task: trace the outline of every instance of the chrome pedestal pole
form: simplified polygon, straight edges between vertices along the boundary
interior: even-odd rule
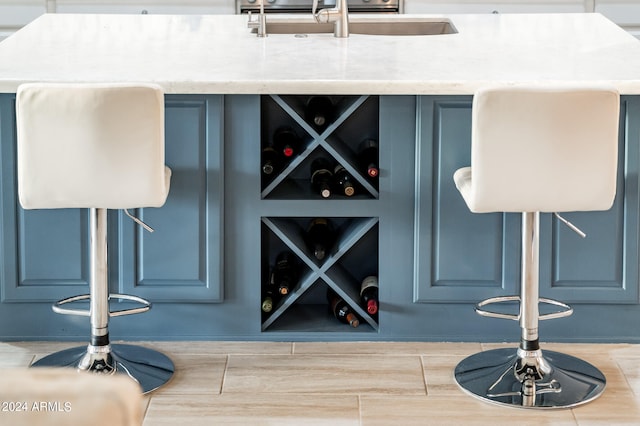
[[[542,351],[539,346],[538,325],[540,318],[538,305],[539,301],[539,213],[525,212],[522,217],[522,270],[520,302],[520,314],[511,318],[519,320],[522,333],[520,347],[516,349],[498,349],[481,352],[468,357],[458,364],[454,373],[456,382],[466,393],[491,403],[515,407],[545,409],[573,407],[590,401],[600,396],[606,385],[606,378],[596,367],[576,357],[552,351]],[[507,318],[507,314],[486,315]],[[513,297],[505,297],[496,299],[513,300]],[[558,317],[563,315],[554,314],[547,317]]]
[[[174,371],[174,365],[168,357],[161,353],[147,348],[124,344],[111,345],[109,341],[108,323],[109,317],[144,312],[150,309],[150,303],[134,296],[122,295],[114,295],[115,298],[130,300],[142,303],[143,307],[110,312],[109,307],[109,297],[107,262],[107,209],[90,209],[90,294],[72,297],[54,304],[54,311],[64,314],[70,314],[90,316],[91,330],[91,340],[88,346],[77,347],[61,351],[47,356],[34,363],[33,367],[73,367],[80,371],[104,374],[126,374],[138,382],[145,393],[155,390],[169,381]],[[80,300],[89,300],[90,306],[89,312],[62,308],[61,305]]]

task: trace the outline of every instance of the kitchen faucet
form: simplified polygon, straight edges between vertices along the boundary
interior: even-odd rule
[[[266,28],[266,16],[264,12],[264,0],[260,0],[260,13],[258,19],[252,21],[251,11],[248,12],[248,19],[247,28],[256,28],[258,37],[267,37]]]
[[[325,23],[334,22],[334,37],[344,38],[349,37],[348,18],[348,11],[347,0],[336,0],[336,7],[329,9],[322,9],[316,13],[316,11],[318,4],[318,0],[313,0],[312,13],[317,23]]]

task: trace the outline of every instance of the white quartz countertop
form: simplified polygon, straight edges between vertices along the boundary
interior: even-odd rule
[[[459,33],[427,36],[377,36],[352,34],[348,39],[338,39],[329,34],[315,34],[304,37],[272,34],[261,39],[247,29],[247,15],[82,15],[46,14],[0,43],[0,92],[13,93],[22,82],[41,81],[70,82],[154,82],[163,86],[168,93],[273,94],[471,94],[482,85],[542,82],[588,82],[613,84],[624,94],[640,94],[640,42],[599,14],[514,14],[448,15]],[[388,19],[440,18],[432,15],[394,15]],[[281,15],[267,19],[290,19]],[[351,20],[368,18],[352,15]]]

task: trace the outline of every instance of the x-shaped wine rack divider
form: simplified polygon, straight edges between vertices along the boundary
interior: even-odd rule
[[[378,190],[354,168],[350,161],[348,161],[348,156],[340,152],[325,139],[330,135],[349,117],[368,99],[368,96],[361,96],[357,99],[333,122],[326,127],[320,134],[312,127],[288,104],[280,96],[274,95],[270,97],[305,130],[313,139],[306,149],[290,162],[281,173],[272,180],[264,189],[261,194],[261,198],[265,198],[296,168],[319,146],[329,153],[336,161],[340,162],[350,175],[354,177],[374,198],[378,198]]]
[[[343,233],[339,235],[336,244],[337,249],[332,251],[330,255],[322,262],[313,261],[305,249],[306,245],[301,235],[299,227],[286,218],[269,218],[263,217],[262,222],[300,259],[304,262],[309,269],[309,273],[302,277],[298,285],[277,307],[262,325],[263,332],[272,324],[306,291],[319,279],[323,281],[342,297],[355,310],[359,317],[363,319],[377,331],[378,325],[358,304],[359,294],[352,285],[348,286],[347,291],[336,282],[352,283],[353,280],[349,278],[337,267],[329,271],[338,261],[344,255],[380,221],[377,217],[365,218],[353,218]]]

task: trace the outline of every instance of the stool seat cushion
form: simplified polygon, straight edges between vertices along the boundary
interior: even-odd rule
[[[38,368],[20,368],[0,370],[2,381],[0,388],[0,401],[11,403],[13,408],[0,413],[1,424],[15,426],[59,426],[80,425],[103,426],[131,426],[143,424],[144,404],[141,387],[131,378],[125,375],[107,375],[95,373],[79,372],[70,368]]]
[[[34,83],[19,86],[16,99],[18,186],[19,199],[24,209],[71,208],[109,208],[113,209],[163,206],[168,195],[171,171],[164,163],[164,93],[159,87],[152,85],[124,84],[68,84]]]
[[[471,166],[462,168],[454,173],[455,184],[472,212],[551,212],[605,210],[610,208],[615,199],[618,155],[619,93],[610,87],[585,87],[572,85],[505,87],[481,89],[473,96]]]

